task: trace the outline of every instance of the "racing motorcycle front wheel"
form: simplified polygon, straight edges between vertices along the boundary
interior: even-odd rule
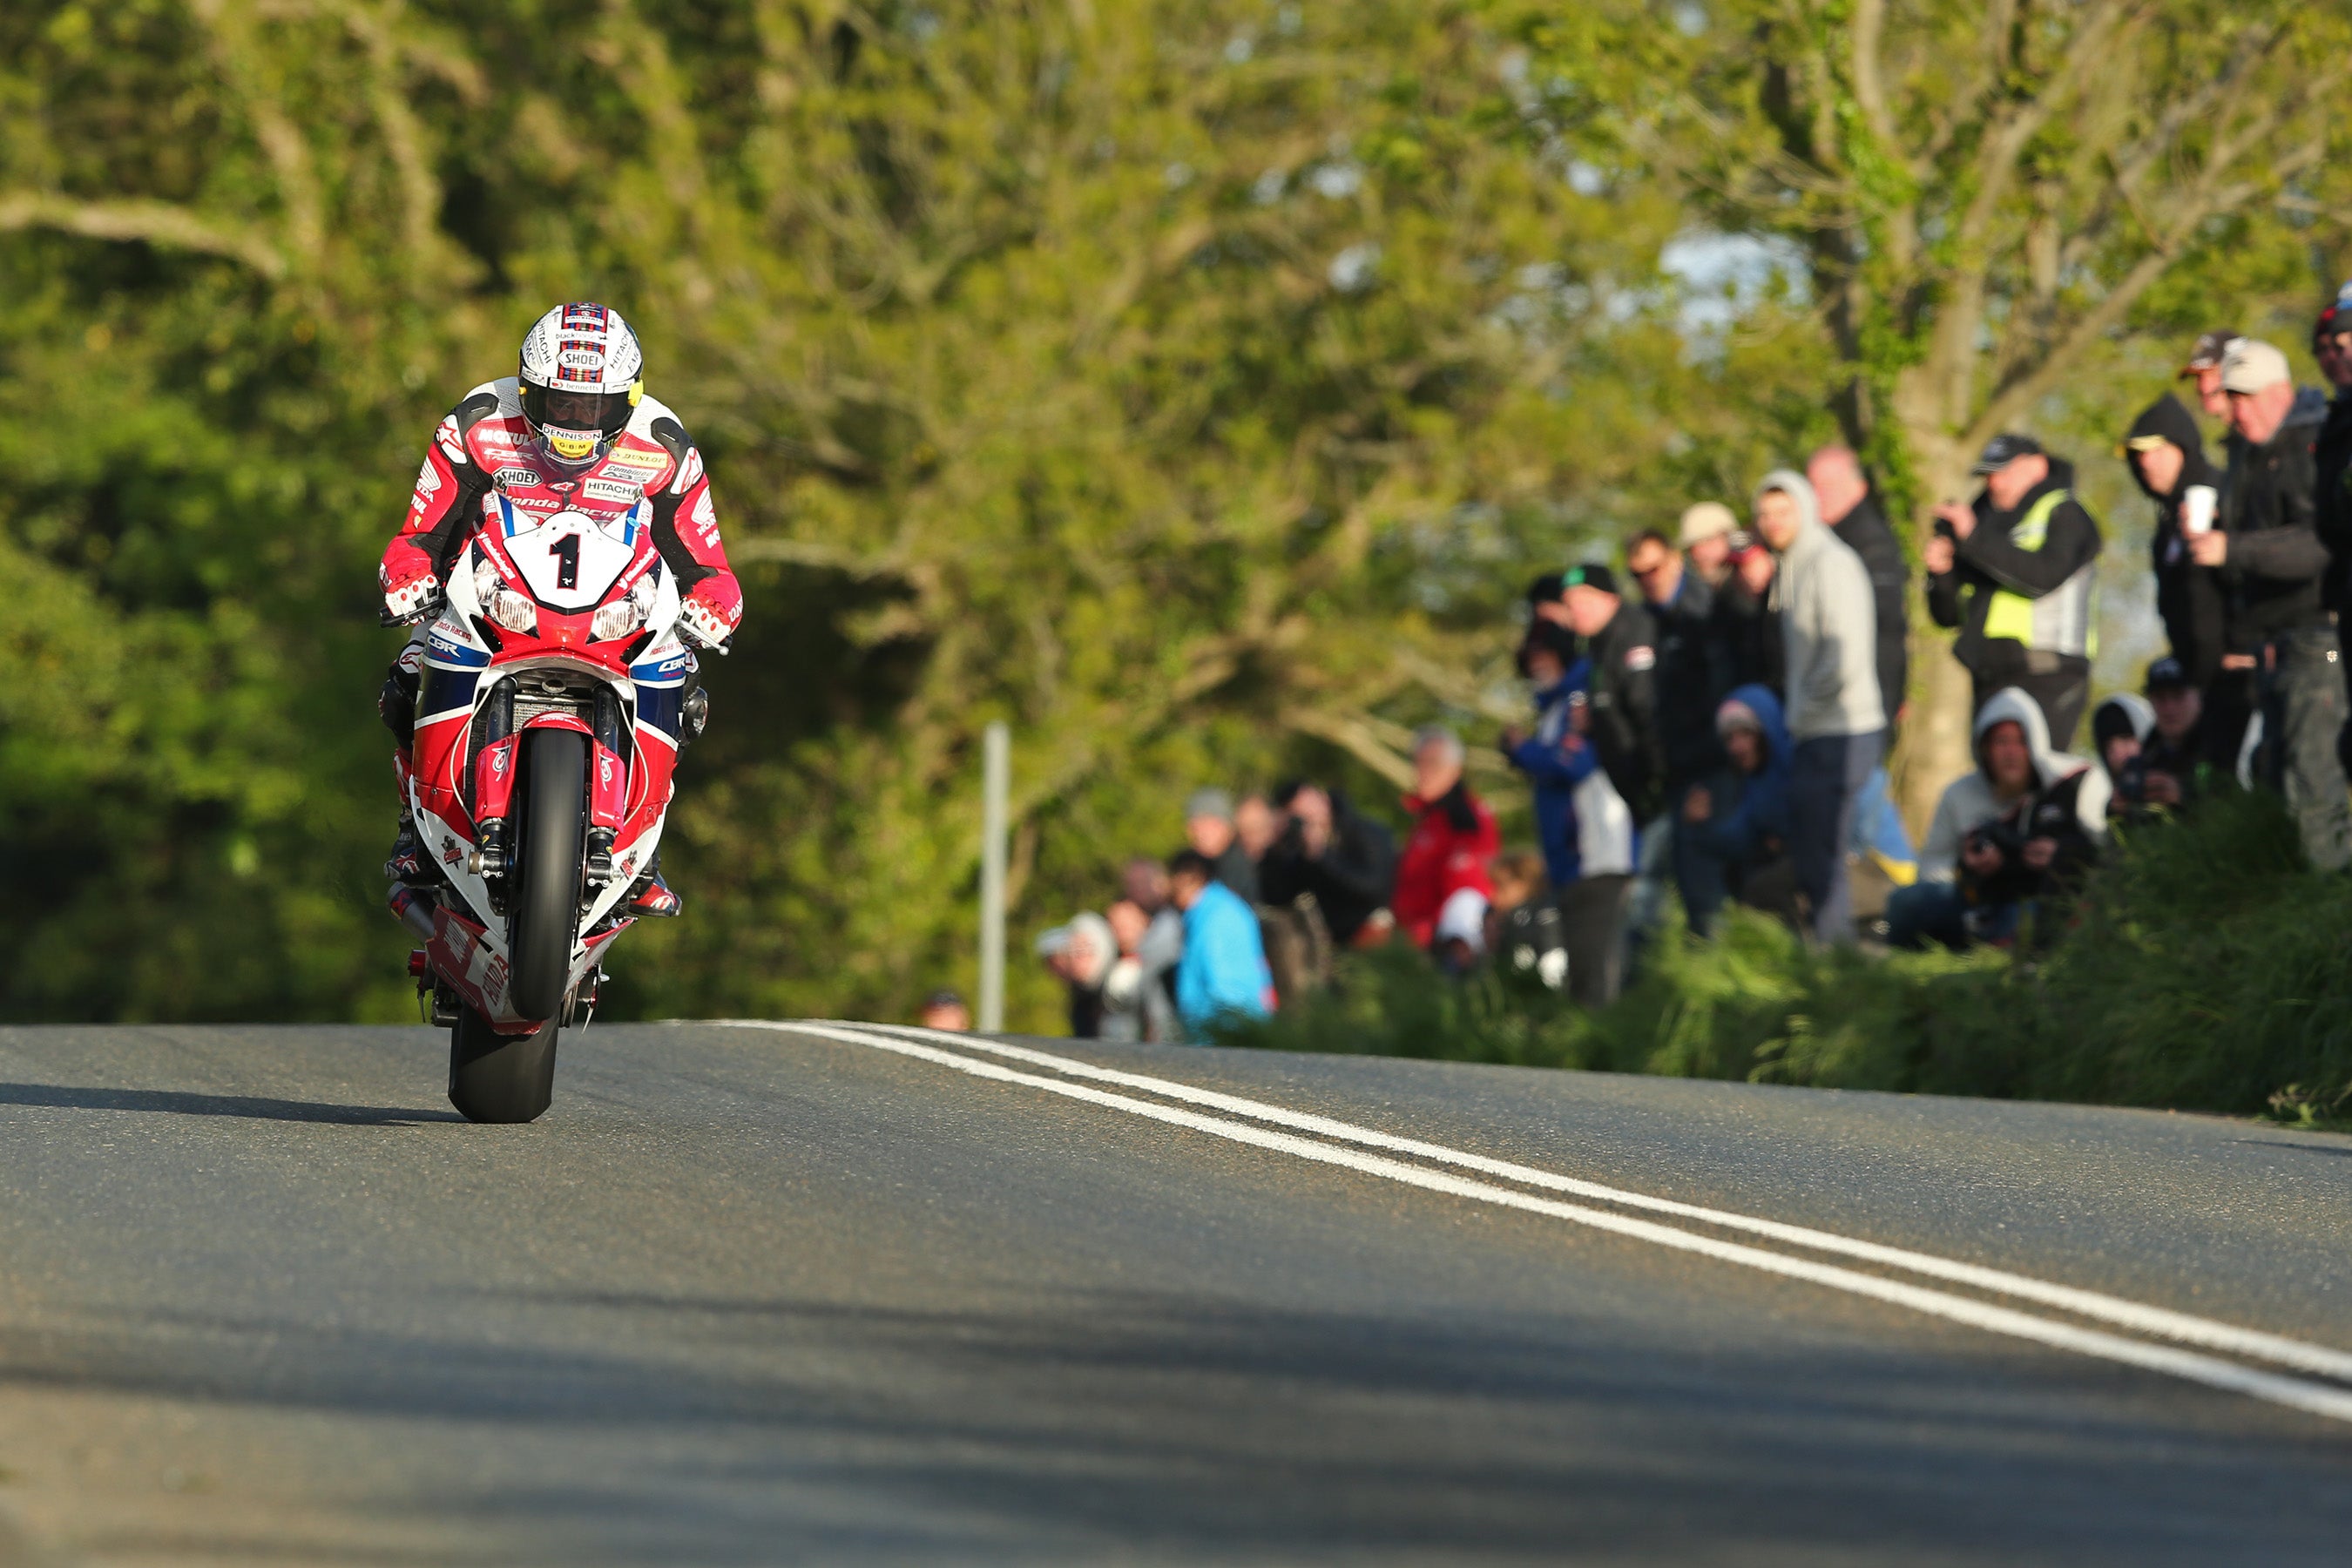
[[[508,914],[510,962],[508,989],[517,1014],[547,1020],[529,1035],[499,1036],[471,1008],[463,1009],[452,1034],[450,1100],[462,1115],[477,1122],[529,1122],[545,1111],[551,1100],[557,1034],[564,1005],[584,869],[587,738],[569,729],[543,729],[527,734],[518,792],[521,797]]]

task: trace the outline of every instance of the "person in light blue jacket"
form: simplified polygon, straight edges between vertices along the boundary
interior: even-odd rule
[[[1273,1010],[1274,991],[1256,914],[1247,902],[1215,879],[1215,865],[1197,851],[1186,849],[1170,860],[1171,900],[1183,915],[1184,942],[1175,978],[1175,1005],[1189,1038],[1205,1041],[1220,1018],[1263,1018]]]

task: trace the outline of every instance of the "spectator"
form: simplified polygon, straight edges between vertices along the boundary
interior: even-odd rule
[[[1185,805],[1185,833],[1188,845],[1212,862],[1218,880],[1253,906],[1259,900],[1255,865],[1238,836],[1233,797],[1223,789],[1208,788],[1195,791]]]
[[[1236,841],[1253,865],[1258,864],[1280,831],[1280,820],[1264,795],[1253,792],[1243,796],[1234,807],[1233,818]]]
[[[1929,574],[1929,608],[1936,624],[1958,629],[1953,655],[1969,670],[1979,710],[1997,691],[2014,686],[2034,698],[2057,747],[2069,744],[2087,703],[2095,616],[2093,603],[2096,561],[2103,543],[2098,525],[2073,494],[2073,465],[2048,456],[2032,437],[2004,433],[1990,441],[1972,469],[1986,486],[1969,507],[1948,501],[1936,508],[1937,530],[1922,554]]]
[[[2109,794],[2105,772],[2050,749],[2045,720],[2029,694],[2014,687],[1995,694],[1978,713],[1973,729],[1977,767],[1948,786],[1939,801],[1921,858],[1919,881],[1891,895],[1887,913],[1892,944],[1916,949],[1933,941],[1956,949],[1976,942],[2011,941],[2026,904],[2064,889],[2103,837]]]
[[[1290,905],[1302,897],[1312,896],[1334,942],[1345,946],[1368,945],[1385,939],[1394,923],[1386,910],[1396,871],[1396,843],[1386,826],[1357,812],[1342,792],[1309,783],[1294,783],[1278,789],[1274,803],[1286,813],[1281,832],[1259,865],[1262,895],[1269,904]]]
[[[1788,849],[1790,835],[1789,785],[1794,750],[1778,699],[1760,684],[1737,688],[1718,708],[1717,724],[1731,764],[1725,786],[1695,788],[1685,799],[1679,830],[1696,853],[1711,858],[1718,868],[1716,881],[1740,902],[1778,914],[1793,926],[1797,923],[1796,881]],[[1716,911],[1713,907],[1689,911],[1693,930],[1704,934]]]
[[[2340,613],[2352,607],[2352,583],[2347,583],[2347,570],[2352,570],[2352,489],[2347,489],[2347,473],[2352,473],[2352,282],[2347,282],[2335,302],[2323,311],[2314,331],[2313,349],[2325,380],[2336,390],[2313,448],[2317,530],[2331,553],[2333,565],[2327,605]]]
[[[1842,444],[1820,447],[1807,461],[1807,478],[1813,487],[1824,522],[1863,562],[1874,587],[1876,633],[1875,667],[1890,735],[1898,721],[1907,698],[1907,624],[1909,566],[1906,555],[1854,452]]]
[[[2213,329],[2200,334],[2177,379],[2192,380],[2202,411],[2210,418],[2226,419],[2229,410],[2221,379],[2223,359],[2230,346],[2242,339],[2234,329]]]
[[[958,992],[950,989],[934,991],[926,1000],[917,1020],[921,1026],[946,1032],[969,1032],[971,1027],[971,1017],[964,1000]]]
[[[2317,531],[2314,441],[2318,423],[2301,415],[2286,356],[2272,344],[2242,338],[2226,353],[2221,376],[2236,445],[2222,489],[2221,527],[2189,541],[2192,560],[2221,571],[2226,596],[2229,651],[2259,657],[2259,669],[2226,673],[2219,689],[2242,700],[2242,683],[2252,679],[2263,721],[2263,780],[2283,793],[2296,819],[2305,851],[2315,867],[2334,871],[2352,863],[2352,810],[2336,741],[2345,725],[2347,697],[2337,631],[2322,595],[2330,561]]]
[[[1720,590],[1732,575],[1732,537],[1739,531],[1736,513],[1720,502],[1706,501],[1692,505],[1682,514],[1677,533],[1689,570],[1712,589]]]
[[[1431,952],[1443,973],[1458,978],[1471,973],[1484,958],[1486,920],[1490,908],[1490,899],[1474,888],[1461,888],[1449,896],[1440,912]]]
[[[1204,1042],[1221,1022],[1265,1017],[1273,1009],[1273,988],[1255,912],[1240,895],[1218,879],[1215,863],[1197,848],[1188,848],[1173,857],[1168,865],[1172,901],[1183,917],[1184,949],[1176,970],[1175,1000],[1181,1022],[1190,1039]]]
[[[1664,796],[1665,763],[1657,718],[1656,626],[1646,609],[1622,602],[1609,567],[1596,562],[1538,580],[1528,592],[1533,615],[1575,633],[1591,667],[1588,690],[1591,737],[1612,784],[1641,824],[1657,816]]]
[[[2141,413],[2126,437],[2125,448],[2135,479],[2158,508],[2152,546],[2158,607],[2172,653],[2200,686],[2219,674],[2222,646],[2224,602],[2219,574],[2189,559],[2186,533],[2211,527],[2218,503],[2220,476],[2206,457],[2199,426],[2187,407],[2169,391]],[[2192,508],[2197,515],[2184,519],[2184,511]]]
[[[1413,757],[1416,788],[1402,803],[1416,820],[1399,863],[1391,906],[1396,922],[1418,947],[1430,948],[1445,900],[1462,888],[1472,888],[1492,899],[1488,868],[1499,849],[1499,835],[1491,811],[1472,795],[1464,780],[1465,751],[1457,735],[1443,726],[1428,726],[1416,733]]]
[[[1810,483],[1792,470],[1768,474],[1756,495],[1758,531],[1778,557],[1778,579],[1773,589],[1787,664],[1785,715],[1794,746],[1789,786],[1790,845],[1796,879],[1808,902],[1813,936],[1822,942],[1843,942],[1853,934],[1846,848],[1853,834],[1857,797],[1881,762],[1886,722],[1877,683],[1874,592],[1861,559],[1821,522]]]
[[[1102,916],[1088,911],[1079,913],[1066,924],[1045,932],[1037,939],[1035,952],[1066,985],[1069,1029],[1073,1038],[1099,1037],[1103,1015],[1103,985],[1119,950],[1111,928]]]
[[[1146,1012],[1150,983],[1140,952],[1153,917],[1132,900],[1122,899],[1112,903],[1104,913],[1118,954],[1106,974],[1102,987],[1102,1012],[1099,1037],[1102,1040],[1130,1043],[1151,1038]]]
[[[1491,874],[1496,891],[1488,918],[1488,951],[1511,972],[1530,974],[1549,990],[1559,991],[1567,981],[1570,966],[1558,908],[1549,894],[1545,863],[1540,856],[1522,849],[1500,857]]]
[[[1589,731],[1591,659],[1569,660],[1575,646],[1564,629],[1539,618],[1531,624],[1520,651],[1521,668],[1534,687],[1538,717],[1532,735],[1509,728],[1503,735],[1504,754],[1533,782],[1538,830],[1568,960],[1571,994],[1581,1004],[1597,1008],[1614,999],[1622,983],[1626,910],[1632,895],[1636,849],[1634,818],[1612,783]]]
[[[2143,695],[2123,692],[2107,697],[2092,712],[2091,730],[2097,760],[2106,775],[2110,792],[2108,813],[2111,819],[2138,819],[2149,816],[2153,808],[2147,796],[2145,747],[2155,729],[2154,708]]]
[[[1136,953],[1143,986],[1144,1039],[1172,1044],[1184,1038],[1173,998],[1174,973],[1183,949],[1182,918],[1171,902],[1167,870],[1161,863],[1148,857],[1132,858],[1121,873],[1124,897],[1150,918]]]
[[[1664,761],[1664,844],[1671,858],[1674,879],[1686,909],[1718,905],[1724,890],[1709,879],[1717,871],[1712,860],[1687,855],[1674,828],[1687,792],[1721,774],[1726,763],[1715,726],[1715,707],[1731,688],[1732,655],[1717,619],[1715,590],[1689,570],[1664,535],[1652,529],[1636,534],[1627,549],[1628,572],[1640,585],[1657,628],[1657,722]]]
[[[2218,774],[2202,729],[2202,694],[2178,659],[2167,657],[2151,662],[2143,687],[2153,714],[2153,731],[2140,737],[2146,797],[2149,805],[2179,808],[2210,791],[2216,776],[2234,776],[2234,759]]]
[[[1778,575],[1778,562],[1771,549],[1753,533],[1744,531],[1732,537],[1732,576],[1719,592],[1720,636],[1730,651],[1730,668],[1733,684],[1762,684],[1780,695],[1786,692],[1787,675],[1781,618],[1772,607],[1771,590]]]

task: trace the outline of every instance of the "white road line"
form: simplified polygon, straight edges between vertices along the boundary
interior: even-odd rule
[[[1623,1190],[1171,1080],[1108,1068],[1024,1047],[913,1026],[848,1024],[844,1026],[945,1044],[1041,1066],[1071,1077],[1129,1088],[1330,1138],[1409,1155],[1571,1195],[1696,1221],[2039,1303],[2149,1335],[2352,1382],[2352,1353],[1994,1268],[1801,1226]]]
[[[2142,1369],[2346,1422],[2352,1422],[2352,1393],[2186,1351],[2084,1329],[1967,1298],[1729,1242],[1607,1211],[1567,1204],[1327,1143],[1029,1073],[857,1026],[754,1020],[714,1020],[730,1026],[799,1033],[903,1055],[981,1079],[1034,1089],[1161,1122],[1436,1192],[1560,1219],[1666,1247],[1827,1287],[2000,1334]]]

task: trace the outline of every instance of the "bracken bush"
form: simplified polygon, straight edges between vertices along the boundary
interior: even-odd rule
[[[1438,974],[1420,953],[1399,946],[1348,958],[1333,988],[1272,1019],[1226,1032],[1223,1044],[1765,1081],[1818,1087],[2064,1100],[2270,1115],[2321,1125],[2352,1110],[2352,878],[2311,870],[2284,806],[2273,796],[2232,793],[2209,800],[2189,820],[2125,828],[2072,909],[2048,914],[2035,951],[1872,954],[1854,948],[1814,950],[1769,917],[1733,910],[1712,940],[1693,939],[1676,916],[1646,944],[1636,980],[1612,1007],[1588,1014],[1524,974],[1489,970],[1458,982]]]

